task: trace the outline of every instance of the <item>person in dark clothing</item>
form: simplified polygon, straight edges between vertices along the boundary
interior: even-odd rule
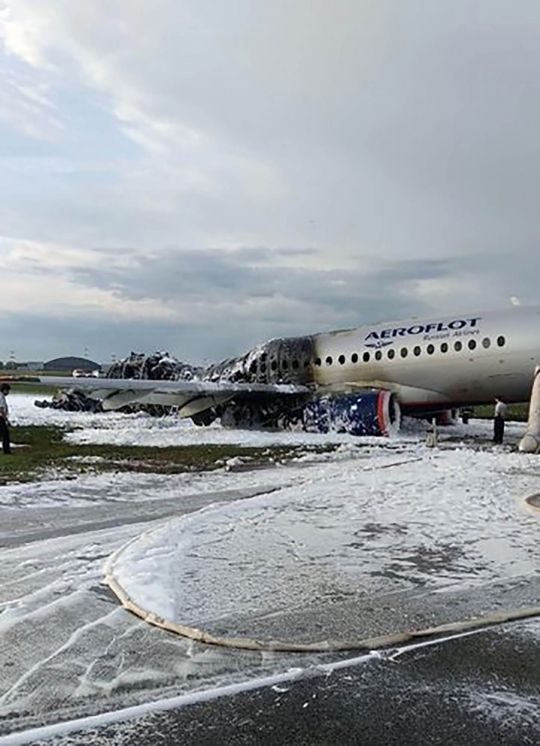
[[[505,421],[507,406],[503,401],[497,398],[495,399],[494,424],[494,435],[493,442],[496,444],[502,444],[504,437]]]
[[[9,455],[12,453],[11,449],[9,425],[9,411],[6,398],[9,394],[11,389],[9,385],[4,383],[0,387],[0,437],[2,441],[2,446],[4,454]]]

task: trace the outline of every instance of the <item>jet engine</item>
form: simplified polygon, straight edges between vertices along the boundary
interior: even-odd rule
[[[400,419],[400,408],[395,394],[387,391],[369,389],[341,395],[325,396],[314,399],[307,403],[303,412],[303,423],[306,431],[324,433],[330,432],[347,433],[357,436],[379,436],[391,434],[399,429]]]

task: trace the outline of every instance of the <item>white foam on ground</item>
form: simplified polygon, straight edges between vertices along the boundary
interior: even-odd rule
[[[138,607],[179,624],[197,627],[226,616],[258,616],[320,603],[322,611],[333,598],[357,593],[378,595],[421,588],[468,587],[499,579],[534,574],[538,567],[538,521],[519,506],[519,500],[536,480],[536,475],[519,473],[536,462],[517,453],[477,452],[466,449],[435,451],[411,447],[410,457],[375,454],[369,461],[352,459],[346,462],[321,464],[310,468],[310,479],[275,493],[225,505],[217,505],[194,514],[174,519],[138,538],[117,555],[110,569],[114,578]]]
[[[306,448],[294,462],[253,471],[234,471],[234,461],[215,472],[172,476],[133,474],[86,475],[70,481],[45,479],[39,484],[3,486],[0,491],[1,514],[6,520],[20,512],[24,522],[27,508],[44,508],[37,516],[45,528],[55,527],[55,517],[66,516],[67,525],[79,526],[80,507],[85,507],[96,522],[123,508],[122,517],[132,517],[132,503],[148,503],[145,520],[153,519],[154,502],[164,498],[178,499],[179,511],[190,494],[208,495],[207,501],[231,498],[216,494],[219,490],[252,489],[265,493],[243,511],[234,505],[233,514],[215,510],[218,544],[226,538],[227,519],[230,531],[248,537],[252,528],[259,537],[258,552],[263,555],[271,537],[262,532],[264,525],[277,527],[280,507],[283,515],[270,558],[278,558],[285,519],[295,513],[299,520],[290,526],[291,547],[297,553],[312,540],[305,535],[312,519],[317,551],[324,549],[320,527],[327,523],[328,548],[334,555],[337,582],[351,582],[357,569],[346,564],[348,548],[339,546],[345,514],[351,527],[360,514],[385,532],[360,535],[373,582],[377,556],[384,558],[384,536],[390,551],[406,539],[398,524],[406,524],[423,547],[439,549],[454,528],[454,538],[476,526],[460,570],[458,555],[455,580],[443,571],[437,583],[463,582],[463,570],[478,568],[480,581],[494,573],[498,556],[504,574],[527,572],[530,524],[512,523],[514,532],[504,527],[511,509],[518,511],[522,496],[537,490],[538,458],[492,449],[485,454],[459,447],[446,453],[425,448],[422,423],[396,440],[343,438],[334,454],[314,454],[309,451],[312,439],[324,445],[328,437],[290,434],[305,439]],[[106,715],[6,737],[13,743],[29,742],[41,737],[160,709],[160,687],[174,687],[185,692],[171,707],[198,695],[194,690],[203,688],[213,697],[226,692],[220,685],[250,678],[245,686],[254,686],[261,671],[282,674],[285,666],[310,666],[308,658],[264,657],[203,646],[164,634],[131,616],[97,592],[102,564],[108,555],[154,522],[141,525],[122,525],[2,548],[2,642],[11,665],[3,670],[0,712],[5,721],[32,714],[43,722],[62,717],[74,718],[81,709],[120,711]],[[230,443],[255,446],[259,433],[198,428],[170,417],[157,420],[141,415],[67,413],[33,407],[33,395],[14,395],[9,398],[14,424],[52,424],[75,426],[80,437],[147,444],[149,436],[162,445],[204,442],[209,435]],[[458,437],[475,432],[483,441],[491,435],[491,422],[443,430]],[[399,572],[426,579],[426,573],[406,554],[400,554]],[[210,512],[198,516],[194,536],[208,537]],[[431,531],[429,519],[434,505],[441,505],[439,521]],[[217,564],[209,540],[200,559]],[[471,554],[488,558],[485,568],[471,564]],[[263,434],[281,445],[288,433]],[[140,709],[120,709],[126,703],[141,702]],[[248,577],[252,568],[237,568]],[[495,535],[496,524],[502,524],[500,536]]]
[[[279,431],[273,432],[227,429],[215,423],[207,427],[197,427],[190,420],[180,419],[173,415],[156,418],[142,413],[135,414],[70,412],[35,407],[34,402],[39,396],[27,394],[13,394],[10,398],[11,419],[17,425],[56,425],[75,429],[67,435],[67,441],[75,443],[165,447],[172,446],[204,444],[233,444],[240,447],[295,446],[313,446],[330,444],[355,445],[379,445],[387,443],[413,443],[422,439],[428,425],[424,421],[404,418],[401,432],[389,439],[373,437],[360,437],[337,433],[319,434],[300,431],[288,432]],[[449,438],[469,437],[490,438],[493,424],[488,420],[472,420],[466,425],[459,424],[439,429],[441,439]],[[507,434],[521,436],[525,430],[526,424],[509,422],[507,426]]]
[[[303,668],[299,667],[289,668],[286,672],[264,677],[259,677],[229,685],[217,687],[165,699],[162,699],[93,716],[89,716],[14,733],[0,738],[0,746],[19,746],[76,732],[98,728],[128,720],[140,718],[153,713],[174,710],[185,706],[201,703],[266,687],[276,687],[281,684],[289,684],[307,677],[319,674],[329,674],[336,671],[359,666],[381,656],[376,651],[343,660]],[[478,633],[468,632],[406,646],[405,653],[420,648],[436,646],[448,641]],[[388,651],[390,657],[392,651]]]

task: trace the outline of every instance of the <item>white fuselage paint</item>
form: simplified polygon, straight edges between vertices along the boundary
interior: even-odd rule
[[[505,311],[416,319],[363,326],[352,330],[317,334],[313,338],[316,359],[313,367],[315,382],[328,391],[352,390],[356,387],[373,386],[395,391],[404,406],[438,404],[451,405],[488,403],[497,395],[510,403],[529,400],[535,367],[540,364],[540,308],[518,308]],[[455,350],[455,342],[461,342],[462,350]],[[402,358],[401,349],[407,349],[407,356]]]
[[[491,403],[496,396],[508,402],[529,401],[535,368],[540,364],[540,307],[518,307],[503,311],[426,318],[366,325],[355,329],[315,334],[311,337],[277,340],[284,343],[286,352],[299,340],[307,343],[308,355],[312,356],[307,378],[297,382],[290,372],[299,369],[302,359],[293,357],[289,360],[270,358],[270,365],[275,365],[278,372],[274,379],[236,382],[225,377],[212,380],[153,381],[149,380],[31,377],[27,382],[92,390],[92,396],[102,399],[105,410],[131,402],[179,407],[180,416],[189,416],[244,394],[274,396],[347,393],[363,388],[381,389],[395,393],[401,406],[417,414],[473,404]],[[280,364],[287,373],[280,377]]]

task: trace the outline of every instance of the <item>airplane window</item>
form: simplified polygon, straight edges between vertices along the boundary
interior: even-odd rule
[[[275,371],[276,369],[277,371],[277,362],[275,359],[271,361],[271,369]]]
[[[499,336],[497,339],[497,344],[499,347],[503,347],[506,343],[505,337],[503,336]]]
[[[377,360],[381,360],[382,356],[382,352],[379,350],[377,350],[375,354],[376,361]]]
[[[440,351],[443,353],[449,352],[448,351],[449,347],[447,343],[445,342],[443,342],[440,347]]]
[[[400,351],[401,356],[402,358],[406,358],[408,354],[408,349],[406,348],[402,348]]]
[[[256,372],[256,362],[252,362],[249,369],[252,374],[255,374]]]
[[[358,355],[357,353],[353,353],[351,357],[351,361],[354,365],[355,364],[358,362]]]
[[[282,366],[283,370],[287,370],[288,366],[288,361],[284,359],[282,362]]]
[[[296,370],[299,368],[299,364],[298,360],[294,359],[292,362],[292,367],[295,371]]]
[[[308,368],[310,365],[310,360],[306,358],[304,361],[304,368]]]
[[[420,356],[421,352],[421,348],[419,346],[415,346],[413,350],[413,352],[415,356]]]
[[[487,349],[491,346],[491,340],[488,338],[484,338],[482,342],[483,347]]]
[[[389,349],[387,355],[389,359],[393,359],[395,356],[395,350],[393,349]]]
[[[316,358],[315,363],[316,366],[321,366],[322,363],[321,358]]]
[[[330,356],[329,355],[326,359],[326,364],[328,365],[332,365],[333,361],[332,357]]]
[[[463,346],[461,342],[460,341],[456,341],[454,344],[454,350],[458,352],[461,351]]]
[[[363,355],[363,361],[367,363],[370,359],[370,355],[369,352],[365,352]]]
[[[468,342],[468,346],[470,350],[474,350],[476,347],[476,342],[475,340],[471,340]]]
[[[259,368],[260,373],[265,374],[266,372],[266,366],[264,362],[261,362]]]
[[[426,349],[427,353],[431,355],[434,353],[435,349],[434,345],[433,344],[429,344]]]
[[[345,364],[345,357],[344,355],[340,355],[339,358],[339,362],[341,365]]]

